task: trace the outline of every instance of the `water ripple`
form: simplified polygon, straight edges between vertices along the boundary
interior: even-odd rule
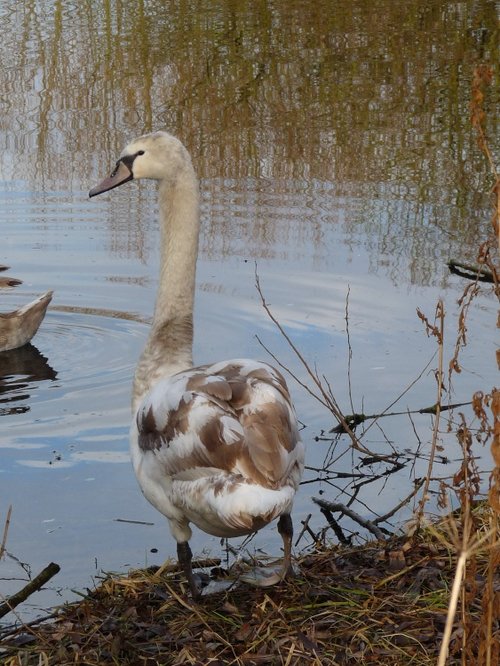
[[[8,427],[2,441],[4,471],[16,464],[33,467],[50,466],[60,468],[88,462],[122,462],[127,458],[127,434],[130,416],[130,390],[135,364],[147,331],[140,317],[126,313],[59,306],[49,312],[35,340],[35,344],[0,356],[0,417],[8,418]]]

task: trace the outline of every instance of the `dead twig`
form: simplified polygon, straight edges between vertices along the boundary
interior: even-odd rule
[[[12,611],[15,607],[27,599],[32,594],[37,591],[55,575],[60,571],[60,567],[58,564],[50,562],[38,575],[19,591],[8,598],[0,606],[0,618]]]
[[[438,403],[418,410],[410,410],[395,412],[383,412],[381,413],[368,415],[357,413],[346,415],[344,418],[353,430],[358,425],[368,420],[391,416],[401,416],[409,414],[431,414],[436,415],[438,407]],[[467,402],[457,403],[439,406],[440,411],[451,410],[463,406],[467,406],[472,404],[472,400]],[[344,432],[342,424],[339,424],[330,430],[329,432],[340,434]]]
[[[346,515],[373,534],[378,539],[383,540],[387,537],[380,528],[376,526],[373,522],[362,517],[353,510],[345,505],[341,503],[332,502],[318,498],[311,498],[316,504],[322,508],[332,512],[340,512]]]
[[[348,349],[348,358],[347,375],[348,383],[349,401],[352,409],[354,412],[354,406],[352,392],[351,369],[352,362],[353,352],[351,344],[349,322],[349,305],[350,287],[348,286],[346,297],[345,308],[345,314],[344,318],[346,323],[346,334]]]
[[[450,639],[457,607],[465,576],[466,565],[469,558],[474,554],[479,551],[482,545],[494,536],[490,530],[480,538],[473,537],[467,546],[470,535],[469,531],[464,529],[463,544],[462,550],[460,551],[456,567],[455,574],[450,597],[445,628],[439,654],[438,666],[445,666],[448,654]],[[494,545],[498,545],[498,541]]]
[[[420,372],[388,406],[383,411],[379,416],[380,417],[384,415],[387,412],[395,405],[413,388],[427,372],[431,364],[434,359],[436,354],[434,353],[430,359]],[[365,436],[372,426],[377,423],[377,419],[374,419],[372,423],[370,423],[364,431],[363,436]]]
[[[423,516],[425,507],[429,494],[429,489],[435,457],[438,445],[438,438],[442,398],[444,390],[443,375],[444,351],[443,347],[444,333],[444,318],[445,314],[444,307],[442,300],[440,299],[436,307],[435,318],[438,324],[431,324],[425,316],[417,309],[417,314],[426,326],[427,334],[436,337],[438,346],[438,367],[436,373],[437,391],[436,410],[428,466],[421,499],[416,514],[416,525],[418,526]]]
[[[334,532],[339,542],[344,545],[350,545],[350,541],[344,534],[342,529],[339,524],[334,517],[330,509],[325,506],[320,507],[321,512],[325,517],[329,525]]]
[[[309,522],[313,514],[309,513],[305,519],[301,521],[302,526],[303,526],[296,540],[294,545],[296,547],[302,538],[306,531],[313,539],[313,541],[317,541],[316,536],[309,526]]]
[[[376,518],[372,523],[376,524],[386,521],[394,515],[414,497],[420,489],[424,483],[424,479],[421,479],[416,482],[415,487],[409,495],[395,506],[392,510],[383,515]]]
[[[351,440],[353,448],[367,454],[372,455],[372,452],[365,448],[349,427],[331,392],[326,391],[319,377],[313,372],[301,353],[271,311],[261,289],[260,282],[256,265],[255,272],[256,288],[260,298],[262,306],[269,317],[300,361],[309,376],[319,391],[319,395],[311,390],[309,386],[303,382],[293,373],[278,360],[262,342],[258,336],[256,336],[259,343],[285,371],[311,395],[333,413],[335,417],[344,427]]]
[[[5,552],[5,549],[10,522],[12,510],[12,505],[9,505],[8,512],[7,510],[7,515],[4,527],[2,541],[0,545],[0,560]]]

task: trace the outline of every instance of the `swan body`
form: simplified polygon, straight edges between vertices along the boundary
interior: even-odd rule
[[[53,292],[48,291],[33,301],[15,311],[7,313],[0,313],[0,352],[15,349],[23,346],[29,342],[36,333],[45,315],[48,306],[52,298]]]
[[[180,141],[166,132],[157,132],[136,139],[124,149],[112,174],[89,192],[92,197],[134,179],[151,178],[159,181],[161,248],[161,269],[153,322],[147,343],[138,363],[134,379],[132,404],[133,418],[130,436],[131,457],[137,479],[144,495],[168,520],[193,597],[199,594],[191,569],[190,523],[215,536],[230,537],[253,533],[279,517],[278,529],[283,539],[285,556],[280,579],[290,570],[292,529],[290,513],[303,470],[304,448],[300,438],[295,414],[285,380],[277,370],[266,363],[247,359],[235,359],[197,367],[192,364],[193,312],[199,229],[199,204],[198,185],[189,154]]]

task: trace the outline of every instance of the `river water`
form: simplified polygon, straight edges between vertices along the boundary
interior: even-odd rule
[[[194,356],[198,364],[242,355],[271,359],[261,343],[302,382],[312,386],[307,370],[264,310],[256,286],[256,273],[272,312],[311,369],[333,393],[343,413],[379,414],[401,396],[390,411],[418,410],[436,402],[436,345],[415,313],[418,307],[432,320],[439,298],[445,305],[445,363],[451,358],[457,336],[458,306],[465,282],[447,271],[449,259],[475,263],[479,243],[490,234],[490,173],[471,128],[469,106],[474,66],[497,62],[497,2],[293,2],[104,1],[83,3],[1,1],[0,260],[23,285],[0,291],[0,311],[11,311],[48,289],[55,290],[51,307],[31,347],[0,356],[0,531],[11,504],[12,516],[6,542],[7,555],[0,562],[0,594],[10,594],[51,561],[61,564],[61,573],[20,610],[25,618],[90,586],[101,572],[160,563],[176,551],[164,520],[140,495],[128,458],[131,380],[152,312],[159,265],[155,186],[133,183],[89,202],[88,189],[108,174],[125,142],[147,131],[164,128],[180,137],[190,151],[201,182],[203,223],[197,277]],[[337,424],[326,408],[290,376],[289,380],[306,444],[308,469],[294,509],[297,534],[308,513],[315,533],[326,524],[311,496],[346,502],[367,519],[391,510],[426,472],[434,419],[418,414],[382,419],[359,433],[363,445],[376,454],[399,454],[386,464],[351,451],[347,435],[333,440],[327,431]],[[476,390],[488,391],[498,380],[495,358],[495,299],[484,286],[468,314],[468,343],[461,356],[462,372],[454,377],[447,401],[468,402]],[[433,477],[450,477],[458,467],[459,450],[455,435],[458,412],[440,425],[440,452]],[[197,533],[192,541],[195,553],[221,554],[220,540]],[[280,542],[271,528],[247,547],[278,554]],[[495,88],[485,100],[487,133],[497,138]],[[384,526],[393,530],[410,516],[411,504]],[[477,448],[478,464],[485,474],[491,466],[488,451]],[[363,531],[353,522],[344,522],[346,534]],[[311,547],[311,537],[304,535],[295,550]],[[408,461],[398,473],[392,473],[395,462]],[[468,407],[461,409],[474,427]]]

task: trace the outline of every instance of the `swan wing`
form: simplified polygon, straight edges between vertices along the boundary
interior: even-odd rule
[[[279,372],[265,363],[239,359],[208,366],[202,366],[179,373],[158,382],[139,408],[137,414],[137,444],[143,455],[153,452],[164,473],[176,480],[193,480],[222,473],[263,487],[276,489],[285,485],[298,486],[302,470],[304,453],[285,381]]]

